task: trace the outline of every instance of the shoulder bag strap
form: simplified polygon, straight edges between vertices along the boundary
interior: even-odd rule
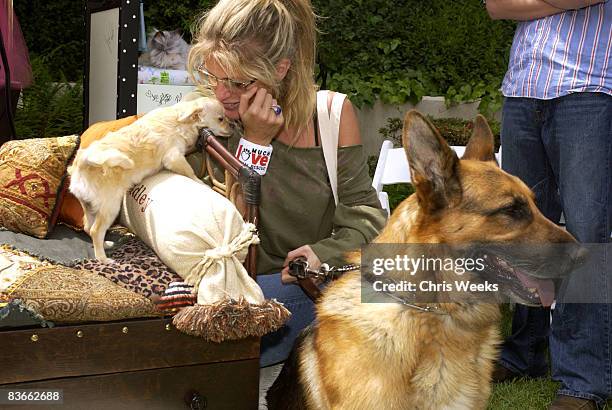
[[[340,119],[343,103],[346,95],[336,92],[333,98],[331,108],[331,113],[328,109],[328,91],[327,90],[317,92],[317,111],[320,130],[321,145],[322,147],[334,200],[336,205],[338,204],[337,169],[337,158],[338,142]]]

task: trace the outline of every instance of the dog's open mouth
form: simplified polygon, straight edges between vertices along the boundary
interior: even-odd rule
[[[507,292],[512,294],[526,304],[549,306],[553,303],[555,295],[555,285],[553,280],[536,278],[530,275],[525,271],[510,265],[508,261],[497,256],[493,256],[489,255],[488,262],[494,273],[496,279]]]

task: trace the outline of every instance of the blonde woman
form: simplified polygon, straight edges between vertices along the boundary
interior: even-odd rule
[[[385,223],[385,214],[371,185],[357,121],[352,105],[347,99],[341,105],[338,138],[338,201],[336,205],[321,147],[320,132],[316,122],[317,98],[314,73],[316,35],[315,16],[309,0],[222,0],[198,21],[194,44],[189,54],[188,68],[196,79],[223,104],[226,116],[240,124],[239,131],[228,140],[228,148],[233,152],[246,146],[258,153],[255,157],[268,156],[268,161],[251,164],[263,175],[259,227],[261,242],[258,252],[258,281],[267,298],[275,298],[284,303],[292,313],[292,317],[285,327],[263,338],[261,364],[265,366],[285,360],[298,333],[314,319],[314,306],[298,286],[287,284],[290,280],[287,263],[298,256],[306,257],[310,266],[316,268],[323,262],[333,265],[343,264],[343,253],[372,240]],[[328,109],[335,94],[329,92]]]

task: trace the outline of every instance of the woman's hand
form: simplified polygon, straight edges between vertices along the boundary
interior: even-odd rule
[[[244,137],[249,141],[259,145],[268,146],[281,129],[284,122],[283,114],[276,115],[271,106],[278,105],[276,101],[266,89],[254,86],[243,93],[240,98],[239,113],[244,129]]]
[[[283,264],[284,268],[281,272],[281,279],[282,283],[287,284],[292,283],[297,281],[297,279],[289,274],[288,269],[289,271],[288,263],[298,257],[304,257],[307,259],[309,268],[312,269],[317,269],[321,266],[321,262],[318,257],[313,251],[309,245],[305,245],[289,252]]]

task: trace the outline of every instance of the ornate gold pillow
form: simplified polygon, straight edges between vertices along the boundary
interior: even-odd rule
[[[37,261],[22,252],[2,246],[0,250],[0,300],[21,299],[24,304],[39,314],[46,320],[63,323],[90,321],[108,321],[144,317],[158,316],[152,301],[143,296],[128,290],[93,272],[74,269],[44,261]]]
[[[57,216],[56,208],[57,200],[65,182],[67,164],[77,148],[78,136],[74,135],[65,137],[17,140],[4,143],[0,148],[0,226],[15,232],[20,232],[43,238],[52,230]]]

